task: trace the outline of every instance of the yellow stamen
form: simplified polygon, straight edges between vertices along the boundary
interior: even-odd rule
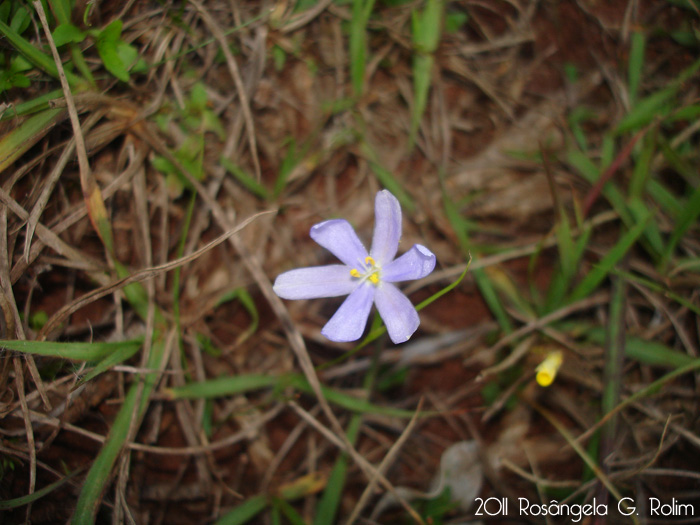
[[[376,264],[374,260],[371,256],[369,256],[365,258],[365,263],[371,265],[371,266],[375,266]]]
[[[379,278],[376,272],[370,275],[369,278],[372,283],[376,285],[379,282]]]
[[[357,269],[351,269],[350,271],[350,275],[353,277],[360,278],[361,276],[361,275]]]
[[[536,367],[536,380],[539,385],[546,388],[552,384],[563,361],[563,355],[561,351],[553,351]]]

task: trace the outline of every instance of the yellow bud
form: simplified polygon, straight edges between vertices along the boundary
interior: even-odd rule
[[[350,275],[353,277],[357,278],[361,277],[361,275],[357,269],[351,269],[350,271]]]
[[[369,278],[372,283],[376,285],[379,282],[379,278],[376,272],[370,275]]]
[[[371,266],[375,266],[376,264],[374,260],[371,256],[369,256],[365,258],[365,263],[371,265]]]
[[[539,385],[546,388],[552,384],[563,361],[563,355],[561,351],[553,351],[536,367],[536,380]]]

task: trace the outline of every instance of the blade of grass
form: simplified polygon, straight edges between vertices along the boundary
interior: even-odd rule
[[[143,338],[121,342],[64,342],[44,341],[12,340],[0,341],[0,347],[23,353],[59,358],[77,361],[98,361],[118,352],[137,351],[143,343]]]
[[[693,372],[700,369],[700,359],[693,359],[691,362],[684,366],[677,368],[636,392],[619,403],[612,411],[607,413],[596,423],[577,438],[576,442],[581,442],[587,439],[603,425],[619,412],[631,404],[656,394],[660,392],[664,386],[676,378],[687,373]]]
[[[255,195],[264,200],[269,199],[269,192],[262,184],[227,158],[221,156],[220,161],[221,165],[230,173],[232,174],[241,185]]]
[[[628,94],[631,106],[635,107],[640,87],[644,64],[645,44],[645,34],[641,31],[632,31],[630,43],[630,53],[628,65]]]
[[[648,341],[638,337],[627,335],[624,344],[625,356],[647,365],[665,368],[673,368],[682,367],[696,360],[695,358],[684,353],[670,348],[664,344],[654,341]],[[577,337],[583,336],[586,340],[601,346],[605,346],[607,333],[605,328],[578,322],[576,324],[569,322],[558,323],[558,329]],[[627,280],[632,280],[634,276],[625,272],[616,271],[615,274],[622,276]]]
[[[349,49],[350,55],[350,73],[354,96],[360,98],[364,90],[364,78],[366,70],[367,39],[366,32],[367,26],[374,4],[374,0],[354,0],[350,25]]]
[[[52,12],[56,18],[57,25],[71,25],[71,14],[72,8],[69,0],[48,0]],[[74,42],[70,42],[69,46],[75,67],[79,70],[83,77],[94,87],[96,87],[96,83],[79,46]]]
[[[283,514],[287,520],[291,525],[308,525],[301,515],[287,502],[280,498],[273,497],[273,504],[274,508],[279,510]]]
[[[647,222],[653,215],[648,212],[644,218],[631,229],[625,233],[615,246],[614,245],[595,267],[590,271],[573,291],[569,298],[569,302],[573,303],[586,297],[592,294],[593,292],[631,248],[647,226]]]
[[[285,501],[294,501],[315,493],[319,491],[325,484],[325,480],[315,473],[301,477],[280,487],[272,495],[260,494],[251,498],[220,518],[215,525],[240,525],[248,522],[261,512],[276,498]]]
[[[125,445],[133,417],[138,427],[149,403],[150,397],[160,376],[158,372],[143,374],[141,381],[134,381],[129,388],[122,405],[111,427],[110,432],[103,446],[88,472],[78,499],[72,521],[72,525],[90,525],[94,523],[96,514],[103,494],[111,477],[114,465]],[[146,367],[152,370],[158,370],[162,361],[166,346],[163,339],[154,341]]]
[[[494,286],[485,268],[478,268],[473,271],[474,280],[484,300],[504,333],[508,334],[514,330],[508,314],[498,295]]]
[[[260,315],[257,307],[253,298],[245,288],[238,288],[224,295],[217,303],[218,306],[226,302],[235,300],[239,301],[251,318],[250,326],[242,333],[237,337],[237,341],[241,342],[245,340],[258,330]]]
[[[585,179],[591,184],[596,184],[601,175],[600,171],[590,159],[579,150],[572,148],[567,152],[567,160],[578,172]],[[610,181],[602,187],[602,193],[610,203],[623,220],[628,226],[634,224],[634,221],[626,206],[625,200],[622,194],[613,183]]]
[[[93,379],[102,373],[112,368],[112,367],[129,359],[137,353],[141,347],[141,345],[137,346],[124,346],[106,356],[91,370],[82,378],[78,381],[73,389],[74,389]]]
[[[625,353],[625,344],[626,340],[625,331],[626,281],[621,277],[614,275],[609,312],[609,319],[606,336],[605,364],[603,374],[604,388],[601,401],[602,413],[606,413],[613,409],[619,402]],[[603,427],[600,446],[600,453],[599,458],[604,459],[613,451],[616,432],[616,420],[612,419]]]
[[[327,523],[335,523],[345,485],[349,456],[342,451],[333,467],[324,492],[316,508],[316,513],[313,525],[323,525]],[[369,400],[379,372],[381,345],[377,344],[372,355],[370,367],[363,381],[363,387]],[[354,413],[351,418],[346,434],[349,442],[354,446],[358,437],[362,422],[362,413]]]
[[[268,497],[261,494],[248,499],[220,518],[215,525],[242,525],[248,522],[255,517],[267,507],[268,503]]]
[[[643,137],[640,152],[636,157],[632,176],[630,181],[628,194],[630,198],[642,198],[645,192],[654,155],[656,151],[657,141],[657,129],[654,129]]]
[[[55,64],[52,58],[39,50],[23,37],[2,21],[0,21],[0,33],[4,35],[13,47],[20,53],[30,62],[40,69],[54,78],[58,78],[58,72]],[[66,77],[71,87],[79,90],[85,87],[85,81],[69,71],[66,71]]]
[[[413,11],[412,16],[413,42],[415,48],[413,60],[414,101],[411,110],[411,124],[409,138],[409,149],[413,149],[422,117],[425,111],[432,78],[432,73],[435,59],[433,54],[438,46],[441,32],[443,13],[443,0],[427,0],[423,12]]]
[[[306,378],[298,374],[268,375],[249,374],[237,376],[225,376],[202,382],[197,382],[166,390],[169,397],[174,400],[179,399],[203,399],[226,396],[264,388],[274,388],[278,390],[288,387],[293,387],[302,392],[309,394],[314,394]],[[377,405],[322,385],[321,389],[324,396],[327,401],[354,412],[389,415],[395,417],[408,418],[413,417],[414,412]]]
[[[625,509],[626,515],[631,517],[635,524],[639,525],[639,520],[633,512],[629,512],[629,507],[616,487],[600,468],[596,462],[580,444],[560,422],[549,411],[535,403],[532,403],[533,407],[556,429],[584,462],[595,474],[598,479],[612,495],[616,498],[621,509]]]
[[[29,117],[19,125],[0,139],[0,173],[6,169],[40,140],[64,115],[65,110],[64,108],[46,110]]]
[[[615,130],[615,134],[621,134],[637,130],[662,117],[666,117],[671,111],[673,107],[672,101],[675,97],[685,81],[692,77],[700,67],[700,59],[695,61],[692,65],[682,72],[670,85],[651,94],[644,98],[639,100],[626,116],[624,117]]]
[[[677,219],[672,233],[669,240],[666,245],[662,258],[661,267],[664,272],[666,271],[674,250],[682,238],[695,222],[700,214],[700,187],[696,187],[687,202]]]
[[[192,219],[197,198],[197,193],[195,189],[191,194],[185,213],[185,217],[183,223],[182,230],[177,249],[177,258],[181,258],[184,254],[185,246]],[[178,334],[182,334],[181,320],[180,315],[180,279],[182,267],[177,267],[173,273],[172,289],[173,303],[173,317]],[[178,338],[180,350],[182,354],[182,337]]]
[[[383,187],[384,187],[397,197],[401,204],[409,213],[415,211],[415,204],[413,200],[409,195],[395,176],[388,170],[382,166],[373,148],[367,142],[362,141],[360,145],[360,150],[362,154],[368,161],[371,169]]]
[[[683,206],[679,199],[662,184],[658,181],[651,178],[648,182],[648,195],[657,202],[661,208],[673,218],[679,216],[683,209]]]
[[[329,476],[326,488],[316,507],[316,512],[314,520],[314,525],[323,525],[336,522],[336,518],[345,486],[347,474],[349,456],[343,452],[337,459]],[[353,414],[348,426],[347,437],[351,444],[355,444],[361,427],[362,419],[362,414]]]
[[[19,116],[27,115],[41,111],[51,109],[63,109],[61,108],[53,108],[50,102],[56,99],[63,98],[63,90],[57,89],[36,97],[30,100],[13,105],[4,112],[0,118],[0,121],[14,119]]]
[[[83,470],[76,470],[67,476],[52,483],[43,488],[36,491],[28,495],[13,499],[0,501],[0,510],[7,510],[23,506],[38,500],[43,497],[49,494],[61,486],[81,472]]]
[[[553,278],[548,290],[545,306],[544,314],[548,314],[557,310],[564,305],[562,304],[567,292],[571,289],[574,281],[593,230],[591,224],[583,226],[581,235],[571,249],[572,253],[569,257],[569,265],[567,269],[562,268],[554,274]],[[563,243],[565,248],[567,243]]]

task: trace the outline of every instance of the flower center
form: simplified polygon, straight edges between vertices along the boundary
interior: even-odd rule
[[[365,265],[363,269],[362,273],[356,269],[351,269],[350,273],[352,277],[359,278],[363,280],[369,280],[372,284],[377,285],[380,280],[380,269],[372,257],[369,256],[365,258]]]

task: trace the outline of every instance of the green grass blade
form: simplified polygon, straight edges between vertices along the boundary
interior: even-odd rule
[[[481,294],[502,330],[507,334],[513,331],[513,327],[508,314],[496,291],[496,289],[488,274],[483,267],[473,271],[474,279]]]
[[[575,273],[577,266],[577,262],[573,259],[575,251],[571,228],[568,217],[563,209],[556,228],[556,236],[562,274],[567,278],[571,278]]]
[[[673,108],[672,102],[684,82],[694,75],[700,67],[700,60],[698,60],[685,70],[668,86],[640,100],[621,121],[615,130],[616,135],[637,130],[641,128],[662,116],[667,116]]]
[[[250,374],[248,375],[216,378],[208,381],[191,383],[186,385],[168,390],[168,395],[173,399],[203,399],[226,396],[270,387],[279,388],[290,386],[308,394],[313,394],[313,390],[303,376],[296,374],[286,374],[282,376]],[[329,402],[354,412],[382,414],[396,417],[409,418],[415,414],[411,411],[380,406],[322,385],[321,389],[325,397]]]
[[[411,109],[411,118],[409,140],[409,149],[412,149],[416,141],[421,121],[427,105],[427,101],[432,79],[432,74],[434,63],[434,56],[429,54],[417,53],[414,58],[413,67],[414,95],[413,106]]]
[[[645,35],[640,31],[633,31],[631,35],[629,63],[628,64],[628,93],[631,107],[634,107],[636,104],[643,71],[645,48]]]
[[[370,145],[363,141],[360,146],[360,150],[368,161],[371,169],[383,187],[387,189],[398,199],[401,204],[409,213],[414,211],[416,207],[413,200],[393,174],[382,166],[375,152]]]
[[[31,494],[17,498],[8,500],[0,501],[0,511],[20,507],[32,503],[49,494],[64,484],[80,472],[80,470],[77,470],[69,475],[52,483],[41,489],[37,490]]]
[[[662,268],[667,268],[669,262],[677,245],[686,233],[696,221],[700,215],[700,186],[695,188],[683,209],[677,219],[673,230],[664,252],[662,260]]]
[[[582,233],[576,242],[571,246],[570,265],[567,270],[560,268],[553,276],[547,292],[547,297],[543,314],[550,313],[564,305],[563,302],[567,292],[571,289],[593,230],[592,226],[588,225],[583,229]]]
[[[643,234],[644,246],[655,261],[658,261],[664,249],[664,242],[659,229],[657,222],[649,220]],[[633,217],[636,222],[642,221],[650,212],[649,207],[640,199],[631,197],[628,201],[628,208]]]
[[[697,359],[682,352],[674,350],[663,344],[655,341],[649,341],[627,334],[625,341],[625,356],[646,365],[664,368],[677,368],[685,366]],[[575,326],[566,322],[558,325],[570,333],[581,332],[587,341],[602,346],[606,343],[607,333],[605,327],[593,326],[579,323]],[[626,279],[631,275],[623,272],[615,272]]]
[[[267,188],[266,188],[252,176],[247,173],[225,157],[221,157],[220,161],[223,167],[230,173],[231,173],[240,184],[249,191],[258,197],[264,200],[268,199],[269,195]]]
[[[0,173],[13,163],[42,138],[59,120],[63,115],[64,109],[52,109],[46,110],[31,116],[25,120],[17,127],[3,136],[0,140]]]
[[[183,386],[167,390],[169,397],[174,400],[181,399],[207,399],[232,395],[267,388],[274,387],[282,383],[284,376],[278,376],[259,374],[246,374],[235,376],[224,376],[208,380],[204,382],[196,382],[187,384]]]
[[[71,14],[72,10],[70,0],[47,0],[51,8],[51,11],[54,15],[58,24],[71,24]]]
[[[649,175],[649,171],[656,149],[657,138],[655,133],[651,132],[645,135],[642,139],[642,149],[637,159],[636,157],[632,177],[630,181],[628,195],[632,198],[642,198],[645,192]]]
[[[425,111],[432,78],[432,74],[434,63],[434,53],[438,46],[441,34],[443,11],[443,0],[427,0],[424,11],[420,13],[416,11],[412,12],[413,38],[414,47],[416,48],[413,61],[414,100],[411,112],[411,123],[409,139],[409,148],[413,148],[422,117]]]
[[[133,346],[123,346],[106,356],[91,370],[81,379],[76,384],[77,387],[95,378],[95,377],[117,365],[129,359],[138,352],[141,346],[131,345]]]
[[[648,182],[648,193],[663,210],[674,218],[678,217],[683,212],[683,205],[679,199],[663,185],[659,182],[651,178]]]
[[[589,158],[577,149],[571,148],[568,153],[567,160],[590,184],[594,185],[601,176],[601,172]],[[635,222],[628,209],[623,195],[613,183],[613,181],[608,181],[603,187],[602,192],[605,197],[624,221],[626,225],[631,226]]]
[[[137,339],[121,342],[94,342],[90,343],[82,342],[64,342],[42,341],[12,340],[0,341],[0,347],[23,353],[59,358],[77,361],[98,361],[118,352],[136,352],[143,344],[143,339]]]
[[[675,301],[694,313],[700,317],[700,308],[692,302],[674,292],[670,289],[654,281],[649,280],[628,272],[623,272],[619,270],[615,270],[614,273],[624,276],[627,280],[636,282]]]
[[[245,288],[238,288],[226,294],[217,301],[217,307],[226,302],[235,300],[239,301],[251,318],[250,326],[241,334],[237,338],[238,341],[242,341],[246,339],[257,331],[259,325],[260,315],[257,307],[253,298]]]
[[[10,44],[30,62],[40,69],[54,78],[58,78],[58,72],[55,64],[53,58],[39,50],[23,37],[8,25],[0,20],[0,33],[6,37]],[[66,69],[65,74],[69,84],[73,88],[83,87],[84,81]]]
[[[609,319],[606,337],[605,363],[603,373],[604,388],[601,403],[602,413],[608,413],[619,401],[624,361],[625,343],[625,326],[626,284],[624,278],[615,275],[613,282],[611,298],[609,308]],[[603,429],[601,442],[605,453],[610,453],[615,436],[616,420],[612,419]]]
[[[346,453],[341,453],[335,463],[328,479],[326,488],[316,507],[316,513],[314,521],[314,525],[323,525],[336,522],[336,518],[344,490],[348,467],[348,457]],[[348,426],[347,434],[348,442],[354,445],[357,439],[362,422],[362,418],[361,414],[353,414],[352,418]]]
[[[137,424],[139,424],[149,403],[149,399],[159,377],[158,372],[143,374],[142,380],[134,381],[131,385],[125,397],[122,405],[113,423],[108,437],[86,476],[76,507],[72,521],[72,525],[90,525],[94,523],[96,514],[103,494],[111,477],[114,465],[125,445],[132,419],[136,417]],[[147,365],[147,369],[158,370],[166,348],[163,340],[158,340],[153,343]]]
[[[647,213],[645,217],[631,229],[623,235],[619,242],[613,247],[608,252],[601,260],[584,278],[574,290],[570,297],[570,302],[575,302],[591,295],[594,291],[630,249],[647,226],[647,222],[651,217],[651,213]]]
[[[286,501],[280,498],[274,497],[273,500],[273,504],[275,509],[279,509],[284,516],[291,525],[308,525],[301,515]]]
[[[0,120],[4,121],[5,120],[14,119],[18,116],[23,116],[42,111],[51,109],[55,111],[62,111],[62,109],[55,109],[50,107],[49,101],[64,97],[62,89],[57,89],[36,97],[30,100],[16,104],[5,111]]]
[[[356,97],[360,97],[364,90],[364,79],[366,68],[366,56],[367,52],[366,35],[366,30],[370,15],[374,5],[374,0],[354,0],[350,25],[349,51],[350,53],[350,73],[353,92]]]
[[[693,361],[684,366],[677,368],[648,385],[625,399],[621,402],[611,411],[605,414],[606,415],[592,427],[586,431],[586,435],[596,431],[598,427],[606,423],[611,418],[623,409],[633,403],[656,394],[668,383],[680,376],[700,369],[700,359],[694,359]]]
[[[268,506],[268,498],[264,495],[259,495],[252,497],[223,516],[214,525],[242,525],[249,522]]]
[[[277,177],[274,184],[273,195],[275,198],[281,195],[286,186],[288,177],[296,167],[308,150],[308,144],[300,149],[302,150],[298,152],[297,144],[293,137],[288,142],[288,148],[284,158],[281,163]]]

